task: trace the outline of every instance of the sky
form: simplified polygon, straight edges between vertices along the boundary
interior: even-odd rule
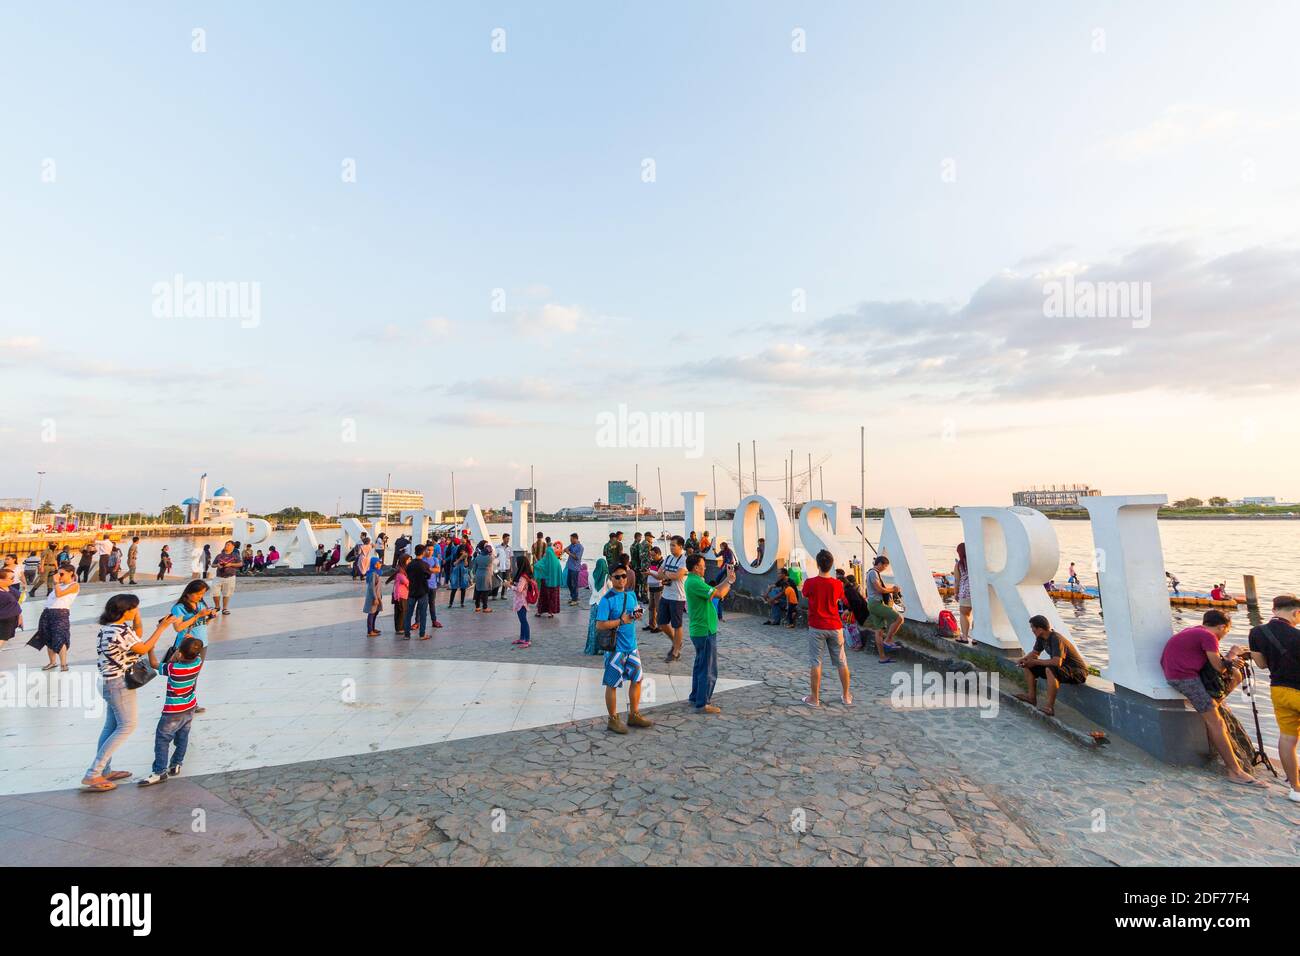
[[[202,471],[250,510],[355,508],[366,485],[421,489],[432,506],[449,506],[453,471],[459,503],[502,504],[535,473],[542,510],[590,504],[638,468],[651,505],[693,488],[735,504],[737,443],[748,474],[756,440],[761,491],[780,494],[784,461],[816,462],[819,494],[859,501],[859,429],[865,426],[868,505],[1005,504],[1020,487],[1078,481],[1111,493],[1300,497],[1293,332],[1300,316],[1300,118],[1293,50],[1300,10],[1294,3],[837,3],[321,3],[51,4],[0,7],[0,383],[0,497],[43,497],[84,510],[153,510],[196,493]],[[1051,312],[1046,301],[1068,276],[1075,289],[1132,282],[1133,303]],[[667,447],[650,447],[647,432],[608,426],[620,409],[678,425]],[[223,282],[244,300],[207,298]]]

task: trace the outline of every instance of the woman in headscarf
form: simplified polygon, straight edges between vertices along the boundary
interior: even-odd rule
[[[604,653],[596,648],[596,619],[599,603],[608,587],[608,566],[605,558],[601,557],[596,562],[592,575],[592,580],[589,618],[586,643],[584,650],[584,655],[597,655]]]
[[[450,566],[448,570],[449,590],[449,599],[448,608],[452,608],[458,590],[460,594],[460,607],[464,607],[465,592],[469,585],[469,568],[470,554],[468,545],[462,540],[453,538],[448,547],[451,551]]]
[[[548,615],[553,618],[559,613],[560,597],[560,589],[564,576],[561,564],[553,548],[545,548],[541,558],[534,567],[534,575],[540,589],[537,616]]]
[[[372,638],[378,637],[380,633],[377,628],[377,619],[382,610],[382,578],[381,574],[382,560],[377,554],[372,554],[369,559],[369,563],[365,578],[365,597],[363,607],[367,615],[367,636]]]
[[[491,548],[486,540],[481,540],[477,546],[471,565],[473,575],[474,595],[474,612],[492,613],[492,609],[488,605],[488,599],[493,588],[492,580],[493,576],[492,571],[495,559]]]

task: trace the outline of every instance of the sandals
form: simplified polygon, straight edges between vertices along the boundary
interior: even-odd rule
[[[51,663],[41,668],[42,672],[47,672],[52,670],[58,665]]]
[[[83,779],[81,783],[83,787],[91,791],[104,792],[114,789],[118,786],[102,776]]]
[[[102,775],[105,780],[112,781],[116,781],[130,778],[132,776],[132,772],[119,770],[120,771],[113,771]]]
[[[807,695],[801,698],[801,703],[807,706],[815,708],[821,707],[820,702],[812,699],[810,695]]]

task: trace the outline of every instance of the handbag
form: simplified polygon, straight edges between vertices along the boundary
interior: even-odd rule
[[[609,652],[615,651],[617,647],[617,637],[618,627],[609,629],[597,629],[595,637],[595,643],[598,651]],[[619,614],[627,613],[627,598],[631,596],[627,592],[623,592],[624,599],[623,611]]]
[[[148,683],[156,677],[158,672],[151,667],[147,659],[142,657],[138,659],[126,669],[123,676],[125,685],[128,689],[137,689]]]

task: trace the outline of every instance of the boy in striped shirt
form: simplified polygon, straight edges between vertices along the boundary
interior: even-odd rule
[[[187,749],[191,725],[196,709],[195,687],[203,662],[203,642],[193,636],[182,639],[173,655],[158,669],[167,679],[163,710],[155,734],[155,755],[151,774],[139,781],[139,786],[148,786],[163,782],[179,774]],[[169,765],[168,758],[173,742],[175,749]]]

